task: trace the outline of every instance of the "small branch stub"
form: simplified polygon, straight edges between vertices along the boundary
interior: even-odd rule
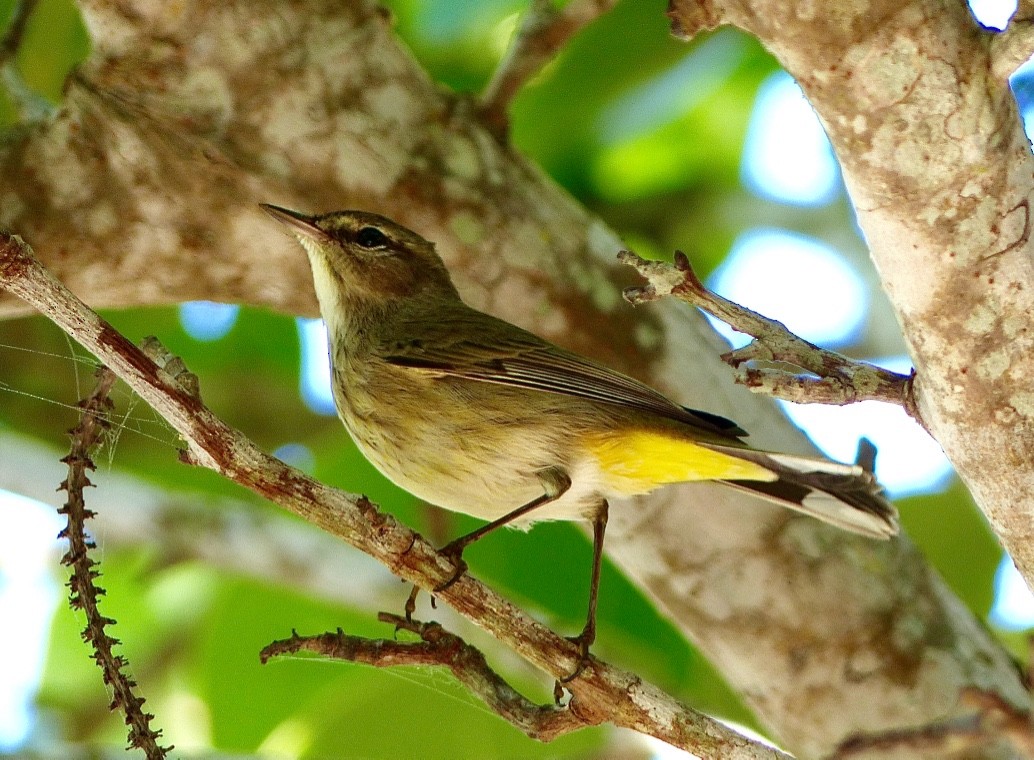
[[[702,283],[692,268],[687,256],[676,250],[674,264],[645,260],[630,251],[620,251],[618,260],[634,268],[647,279],[647,285],[625,289],[623,297],[633,305],[672,296],[691,304],[726,322],[737,331],[750,335],[753,339],[747,346],[726,353],[720,357],[735,370],[735,380],[756,392],[795,402],[843,405],[866,400],[876,400],[901,406],[911,416],[922,424],[913,389],[914,373],[903,375],[820,348],[792,333],[784,325],[711,292]],[[757,367],[758,362],[790,365],[801,371],[791,371],[771,366]]]
[[[1029,2],[1020,2],[1015,13],[1004,30],[999,32],[989,29],[984,31],[991,36],[990,45],[992,74],[997,81],[1004,85],[1010,76],[1034,54],[1034,10]]]
[[[182,358],[173,354],[154,336],[146,336],[141,343],[140,350],[159,367],[171,376],[171,380],[197,401],[201,402],[200,383],[198,376],[188,370]]]

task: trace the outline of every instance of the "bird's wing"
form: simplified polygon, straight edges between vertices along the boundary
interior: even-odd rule
[[[643,383],[557,346],[508,323],[466,308],[435,317],[433,321],[418,319],[402,322],[400,332],[408,336],[406,341],[394,341],[382,347],[381,358],[395,366],[438,375],[526,388],[598,401],[651,412],[733,440],[747,434],[734,423],[717,415],[682,407]]]
[[[698,445],[760,465],[775,476],[772,480],[722,480],[726,484],[849,530],[875,538],[888,538],[898,532],[896,509],[884,496],[873,474],[859,466],[841,464],[818,458],[752,450],[736,439],[746,434],[732,422],[718,416],[681,407],[646,385],[585,358],[559,348],[530,333],[481,314],[460,311],[437,315],[433,322],[422,318],[403,323],[400,333],[409,336],[406,341],[395,341],[383,347],[381,358],[396,366],[441,377],[451,377],[535,389],[643,410],[684,423],[712,435],[699,438]]]

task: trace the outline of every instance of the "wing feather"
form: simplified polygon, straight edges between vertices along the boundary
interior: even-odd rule
[[[520,387],[608,403],[656,414],[721,437],[702,436],[698,444],[758,464],[778,476],[774,481],[727,480],[722,482],[760,497],[809,514],[846,529],[881,539],[897,533],[896,509],[886,499],[872,474],[857,465],[845,465],[817,458],[752,450],[736,439],[747,434],[734,423],[719,416],[682,407],[641,382],[558,347],[528,332],[463,306],[437,316],[432,324],[424,318],[400,319],[407,341],[393,341],[379,352],[380,358],[392,365],[438,377],[448,377]]]
[[[820,458],[768,452],[704,443],[705,447],[747,460],[766,468],[779,476],[773,481],[724,480],[726,484],[768,500],[813,516],[847,530],[877,538],[889,538],[898,532],[898,514],[892,503],[887,499],[874,475],[861,466],[843,464]]]
[[[650,412],[734,440],[747,434],[734,423],[719,416],[682,407],[643,383],[600,364],[558,347],[532,334],[478,312],[478,320],[463,312],[436,319],[434,325],[422,325],[413,321],[407,325],[407,334],[417,336],[403,343],[397,342],[382,352],[382,359],[394,365],[433,374],[532,389],[598,401]]]

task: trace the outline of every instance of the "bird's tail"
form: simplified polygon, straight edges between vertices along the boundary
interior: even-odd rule
[[[725,480],[721,482],[764,499],[804,513],[846,530],[875,538],[887,539],[899,532],[897,509],[887,498],[872,472],[859,465],[847,465],[819,458],[764,452],[730,446],[707,445],[707,447],[757,464],[776,474],[778,479],[767,481],[743,480]]]

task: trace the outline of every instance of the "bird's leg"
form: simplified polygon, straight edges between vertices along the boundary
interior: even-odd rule
[[[607,502],[603,501],[593,520],[593,554],[587,620],[581,633],[569,639],[580,647],[581,655],[579,664],[573,673],[561,680],[564,684],[578,676],[588,663],[589,655],[589,649],[596,637],[596,616],[598,593],[602,562],[604,537],[608,518],[609,507]]]
[[[571,487],[571,480],[565,471],[555,467],[546,469],[537,473],[544,487],[544,494],[467,534],[456,539],[441,549],[440,553],[446,554],[453,560],[455,567],[454,576],[433,590],[437,592],[443,591],[455,583],[467,571],[467,566],[461,555],[469,545],[498,528],[513,522],[536,509],[561,497]]]

